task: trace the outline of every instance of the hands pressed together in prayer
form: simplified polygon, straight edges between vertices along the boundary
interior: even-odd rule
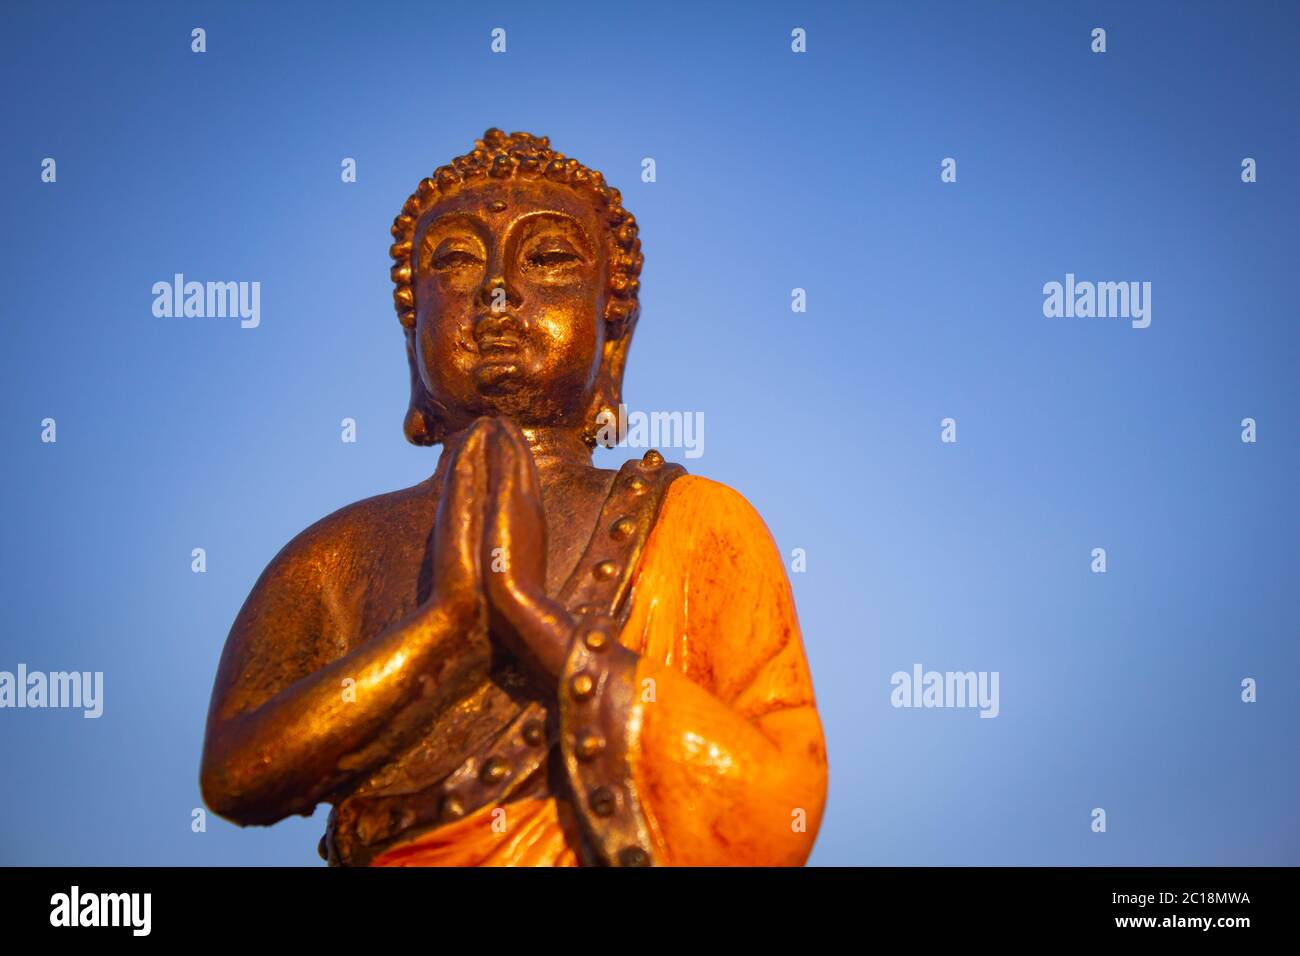
[[[539,481],[532,454],[519,427],[508,419],[483,417],[464,430],[444,452],[447,457],[433,535],[433,591],[425,609],[439,609],[467,624],[487,622],[493,635],[544,677],[553,678],[560,675],[574,618],[546,595],[546,527]]]

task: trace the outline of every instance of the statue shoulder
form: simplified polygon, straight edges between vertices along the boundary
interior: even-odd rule
[[[793,657],[784,664],[773,665],[787,675],[800,673],[802,648],[793,594],[783,556],[759,512],[743,494],[720,482],[695,476],[680,476],[670,485],[658,522],[647,543],[633,591],[633,601],[626,632],[638,636],[643,652],[677,669],[725,701],[741,700],[763,667],[783,653]],[[773,685],[768,681],[756,693],[765,694]],[[683,635],[691,635],[689,648],[681,643]]]
[[[670,484],[663,506],[664,516],[699,524],[704,527],[718,528],[730,526],[742,530],[755,530],[759,528],[766,534],[767,528],[759,512],[742,493],[721,482],[694,474],[683,474]]]
[[[299,593],[319,588],[326,579],[357,574],[391,548],[407,541],[421,547],[431,528],[436,508],[436,497],[431,478],[410,487],[369,497],[344,506],[314,522],[286,543],[266,567],[253,591],[270,586],[288,586]]]
[[[776,554],[776,544],[761,514],[742,493],[719,481],[692,474],[686,474],[677,478],[669,487],[662,506],[657,527],[670,536],[683,538],[693,549],[718,548],[732,554],[746,553],[752,557],[765,558]]]

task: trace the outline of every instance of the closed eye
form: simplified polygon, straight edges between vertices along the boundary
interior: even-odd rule
[[[479,264],[481,260],[472,253],[462,250],[450,250],[433,256],[431,263],[435,269],[448,270],[463,268],[467,266]]]
[[[530,254],[527,259],[530,264],[541,267],[551,267],[581,261],[581,256],[571,251],[562,249],[541,249]]]

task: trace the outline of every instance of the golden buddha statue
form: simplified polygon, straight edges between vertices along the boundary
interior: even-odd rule
[[[812,849],[826,797],[825,745],[788,579],[769,531],[746,499],[724,485],[686,473],[654,450],[614,471],[592,466],[599,425],[618,407],[630,340],[637,321],[641,254],[636,222],[600,174],[551,149],[548,138],[491,129],[470,151],[423,180],[395,220],[392,279],[412,379],[405,434],[414,445],[444,445],[433,475],[416,486],[349,505],[300,533],[268,565],[236,618],[222,655],[208,717],[201,775],[203,798],[216,813],[242,825],[267,824],[333,804],[321,852],[332,865],[802,865]]]

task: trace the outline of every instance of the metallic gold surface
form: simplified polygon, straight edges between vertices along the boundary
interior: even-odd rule
[[[656,761],[674,762],[682,728],[651,720],[653,754],[642,739],[641,669],[660,665],[616,637],[656,599],[655,576],[643,573],[643,556],[666,495],[684,471],[653,450],[614,473],[591,465],[599,414],[618,407],[629,342],[637,320],[641,255],[636,223],[600,175],[551,149],[546,138],[489,130],[472,151],[422,181],[393,225],[394,298],[405,339],[412,388],[404,430],[412,443],[445,445],[434,472],[424,483],[347,506],[298,535],[265,569],[232,627],[213,688],[201,772],[203,797],[216,812],[241,824],[268,824],[326,801],[335,805],[322,849],[332,864],[363,865],[379,858],[433,859],[494,806],[521,831],[501,862],[571,862],[637,866],[693,859],[664,842],[670,802],[690,806],[713,788],[700,778],[673,777],[676,794],[656,782],[642,807],[635,775],[654,780]],[[792,773],[814,777],[799,793],[817,828],[825,789],[825,753],[814,708],[788,761]],[[765,693],[813,705],[792,605],[750,602],[735,613],[776,615],[798,658],[782,670],[793,691],[769,681]],[[721,697],[679,712],[700,715],[699,731],[734,736],[758,755],[748,720]],[[712,772],[762,789],[773,807],[787,798],[753,767],[721,764]],[[761,851],[733,856],[738,863],[801,862],[813,840],[807,835],[767,860]],[[771,548],[761,524],[726,551]],[[779,566],[766,559],[753,574],[789,591]],[[689,638],[707,648],[712,637],[703,629]],[[665,530],[660,553],[676,539]]]

